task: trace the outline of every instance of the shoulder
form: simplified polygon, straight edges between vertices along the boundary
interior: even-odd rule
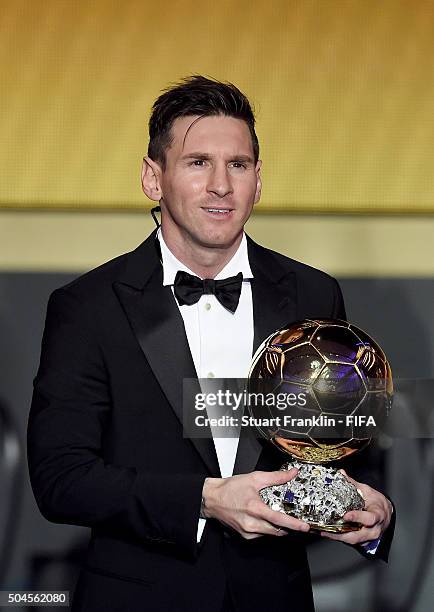
[[[58,289],[77,293],[90,291],[100,289],[107,284],[111,284],[122,272],[131,253],[129,252],[120,255],[80,275],[68,283]]]
[[[138,246],[132,251],[121,255],[80,276],[52,293],[49,300],[48,311],[68,312],[75,315],[90,316],[92,321],[103,319],[107,320],[118,314],[119,301],[114,289],[119,282],[138,289],[142,288],[155,269],[159,262],[155,245],[155,232],[153,232]]]
[[[297,282],[318,283],[321,285],[328,286],[334,285],[337,281],[332,276],[321,270],[296,260],[258,244],[248,237],[249,253],[257,263],[260,262],[260,266],[268,271],[268,274],[275,276],[280,274],[285,275],[292,273],[297,276]]]
[[[68,297],[83,303],[87,303],[98,302],[106,299],[108,294],[111,293],[112,285],[125,268],[130,253],[125,253],[83,274],[66,284],[56,289],[50,296],[50,300],[56,300]]]
[[[346,319],[345,307],[342,293],[337,280],[325,272],[257,244],[248,238],[249,250],[249,258],[254,276],[258,272],[278,285],[285,284],[297,303],[297,310],[300,318],[313,318],[317,317],[324,318],[335,318]]]
[[[62,330],[71,330],[68,335],[91,336],[89,330],[99,328],[107,318],[112,319],[111,313],[117,308],[112,285],[120,270],[124,267],[128,254],[124,254],[93,269],[70,282],[54,290],[49,297],[46,314],[45,331],[45,337],[58,336]]]

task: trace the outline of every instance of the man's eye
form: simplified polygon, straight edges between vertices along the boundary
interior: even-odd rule
[[[197,167],[201,167],[204,166],[205,162],[205,160],[203,160],[197,159],[199,160],[195,160],[190,164]]]
[[[246,168],[246,165],[244,163],[235,161],[231,163],[231,165],[232,167],[237,169]]]

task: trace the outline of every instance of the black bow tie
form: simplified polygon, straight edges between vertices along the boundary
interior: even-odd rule
[[[174,285],[174,292],[179,305],[191,305],[196,303],[203,294],[214,294],[219,302],[226,308],[232,312],[236,311],[239,302],[243,275],[240,271],[236,276],[221,280],[207,279],[203,280],[184,271],[178,271],[175,278]]]

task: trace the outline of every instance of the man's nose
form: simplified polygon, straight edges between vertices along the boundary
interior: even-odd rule
[[[219,197],[223,197],[233,192],[233,189],[230,175],[226,166],[227,165],[222,166],[218,165],[219,166],[215,166],[209,176],[208,187],[208,192],[213,193]]]

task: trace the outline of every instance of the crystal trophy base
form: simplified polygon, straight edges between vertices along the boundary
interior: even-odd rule
[[[343,474],[334,468],[294,461],[285,463],[281,469],[285,471],[295,467],[299,470],[295,478],[284,484],[271,486],[261,489],[259,493],[264,502],[273,510],[282,512],[309,523],[312,529],[337,533],[360,530],[361,524],[342,520],[345,513],[352,510],[362,510],[364,506],[364,500],[359,490],[345,478]]]

